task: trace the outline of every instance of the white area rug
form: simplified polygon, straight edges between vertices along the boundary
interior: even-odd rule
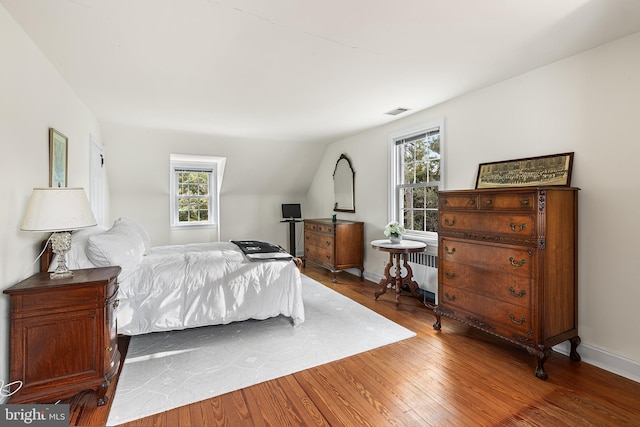
[[[340,294],[303,275],[302,280],[306,320],[303,324],[293,327],[289,318],[280,317],[259,321],[252,320],[224,325],[161,333],[156,333],[132,337],[116,391],[107,425],[112,426],[226,393],[346,357],[414,336],[414,333]]]

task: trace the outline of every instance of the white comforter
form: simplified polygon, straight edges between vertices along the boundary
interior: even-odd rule
[[[120,302],[117,311],[118,333],[133,335],[151,332],[173,330],[253,319],[264,319],[280,315],[289,316],[296,325],[304,321],[304,310],[301,293],[301,279],[299,270],[292,261],[249,261],[235,244],[224,242],[154,247],[143,258],[137,270],[120,282],[119,295]]]

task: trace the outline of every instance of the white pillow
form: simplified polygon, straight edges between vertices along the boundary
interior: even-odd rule
[[[119,277],[123,281],[136,270],[145,252],[145,245],[138,231],[128,221],[116,220],[112,228],[103,233],[91,235],[88,240],[87,251],[87,256],[92,263],[99,267],[114,266],[119,266],[123,269]]]
[[[116,222],[121,221],[126,223],[132,227],[140,236],[142,240],[145,247],[145,254],[147,254],[151,248],[151,241],[150,236],[145,228],[138,222],[134,220],[120,217]]]
[[[89,268],[94,268],[96,267],[87,256],[86,251],[89,237],[94,234],[103,233],[108,229],[106,227],[98,226],[94,226],[74,231],[71,234],[71,247],[66,256],[66,263],[69,269],[73,270]],[[54,271],[57,267],[57,263],[58,255],[54,255],[48,271]]]

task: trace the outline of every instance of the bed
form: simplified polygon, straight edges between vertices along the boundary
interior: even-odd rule
[[[133,335],[229,323],[251,319],[261,320],[282,315],[290,318],[295,326],[305,321],[301,290],[301,278],[298,264],[290,259],[249,259],[236,244],[229,242],[204,243],[151,247],[148,234],[137,222],[120,217],[110,230],[97,226],[72,233],[72,246],[67,256],[67,264],[70,270],[118,265],[123,269],[118,279],[119,285],[117,316],[118,334]],[[55,259],[49,264],[56,265]]]

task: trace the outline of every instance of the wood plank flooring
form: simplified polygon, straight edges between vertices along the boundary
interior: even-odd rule
[[[332,283],[330,273],[308,264],[303,273],[417,333],[416,337],[301,372],[124,424],[130,426],[480,426],[640,426],[640,384],[582,362],[573,362],[567,357],[554,352],[545,364],[550,379],[543,381],[534,376],[535,360],[525,350],[444,317],[441,331],[433,330],[434,315],[415,298],[403,295],[399,309],[395,308],[392,293],[387,293],[375,301],[373,295],[377,285],[345,273],[338,275],[338,283]],[[96,408],[94,394],[87,392],[67,402],[71,404],[71,425],[105,425],[110,404]],[[120,339],[122,353],[126,353],[127,337]],[[115,388],[113,384],[107,394],[112,396]]]

